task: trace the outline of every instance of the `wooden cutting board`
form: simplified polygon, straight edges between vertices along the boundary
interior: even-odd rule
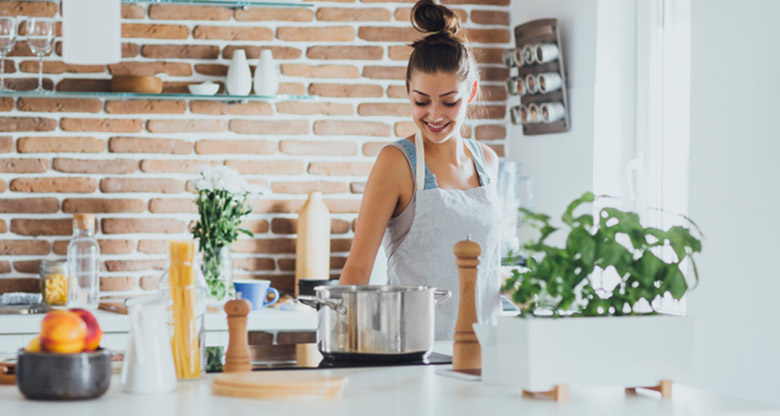
[[[330,399],[339,397],[347,380],[346,378],[299,371],[286,372],[278,371],[263,372],[231,373],[218,376],[211,383],[212,392],[216,395],[262,399]]]
[[[0,363],[0,385],[12,385],[16,384],[15,369],[15,364],[7,363]]]

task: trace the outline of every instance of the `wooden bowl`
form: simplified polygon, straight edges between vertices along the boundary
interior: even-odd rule
[[[106,392],[109,386],[111,375],[111,353],[103,348],[92,352],[69,354],[43,353],[31,353],[20,350],[17,355],[16,378],[17,385],[24,396],[30,399],[49,400],[74,400],[95,398],[100,396]]]
[[[146,93],[153,93],[158,94],[162,92],[163,83],[161,79],[155,76],[116,75],[111,78],[111,88],[113,92]]]

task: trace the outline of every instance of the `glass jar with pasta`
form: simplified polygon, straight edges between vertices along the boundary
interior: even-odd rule
[[[39,266],[39,273],[41,284],[41,290],[44,302],[50,305],[56,305],[63,306],[67,304],[68,296],[68,270],[66,261],[58,260],[43,260]]]
[[[204,318],[205,320],[207,286],[197,260],[197,248],[194,241],[169,241],[169,267],[160,281],[159,288],[162,293],[173,300],[169,310],[169,327],[171,334],[171,343],[175,367],[178,379],[189,379],[198,378],[205,373],[206,356]]]

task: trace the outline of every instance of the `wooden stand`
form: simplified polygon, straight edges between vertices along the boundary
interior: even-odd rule
[[[671,398],[672,394],[672,390],[673,380],[661,380],[658,385],[654,386],[634,387],[626,388],[625,390],[627,394],[636,394],[637,388],[647,389],[660,392],[662,399]]]
[[[523,396],[533,398],[537,396],[545,396],[551,398],[557,402],[569,402],[570,398],[570,393],[569,386],[565,384],[557,385],[551,390],[539,392],[532,392],[527,390],[523,390]]]
[[[251,363],[249,353],[247,327],[247,315],[251,310],[251,306],[250,302],[244,299],[237,299],[228,301],[223,308],[227,314],[229,337],[229,341],[227,351],[225,355],[225,364],[222,372],[251,372]]]
[[[481,370],[481,349],[472,325],[477,322],[477,317],[475,303],[475,288],[481,248],[479,244],[468,239],[461,241],[454,246],[454,253],[456,257],[456,264],[458,268],[460,296],[458,315],[455,327],[453,351],[453,371]]]

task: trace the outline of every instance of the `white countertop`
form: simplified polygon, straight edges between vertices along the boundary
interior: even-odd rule
[[[118,375],[113,377],[109,391],[103,396],[94,400],[69,402],[50,402],[26,400],[15,386],[0,386],[0,399],[2,414],[34,416],[135,415],[172,415],[203,416],[256,414],[273,415],[353,415],[357,416],[394,415],[517,415],[521,416],[566,415],[578,416],[631,415],[779,415],[780,410],[756,403],[726,397],[679,385],[674,386],[672,399],[662,400],[656,393],[626,395],[620,387],[579,390],[572,390],[570,403],[556,403],[550,400],[523,398],[519,390],[509,387],[484,385],[477,381],[466,381],[440,375],[435,372],[450,366],[410,366],[406,367],[381,367],[329,370],[291,370],[296,371],[317,371],[346,376],[348,380],[341,398],[330,400],[259,400],[231,398],[212,395],[209,384],[214,375],[208,375],[197,381],[180,382],[176,392],[158,395],[133,395],[122,393]]]

